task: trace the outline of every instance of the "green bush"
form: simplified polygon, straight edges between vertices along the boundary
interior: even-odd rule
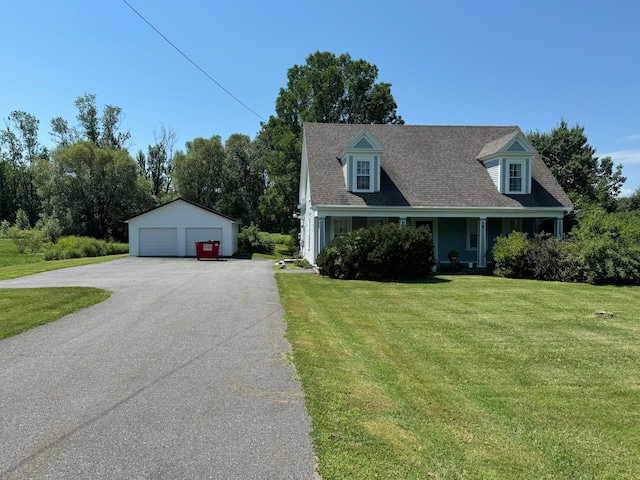
[[[409,226],[401,227],[393,223],[377,225],[368,229],[360,229],[345,235],[337,236],[319,253],[316,262],[323,275],[343,279],[403,279],[414,278],[429,272],[434,246],[431,234],[428,229]]]
[[[38,253],[42,247],[43,239],[42,233],[38,230],[34,229],[21,229],[15,226],[9,228],[6,235],[11,239],[16,246],[18,253],[24,253],[28,250],[32,253]]]
[[[495,266],[494,273],[499,276],[588,283],[593,284],[628,285],[640,285],[640,216],[632,213],[610,213],[598,208],[586,208],[576,215],[577,226],[561,241],[543,234],[530,239],[523,233],[514,232],[508,236],[497,238],[493,251]]]
[[[492,252],[495,265],[494,274],[498,276],[516,278],[523,278],[529,276],[528,261],[528,254],[530,247],[529,239],[526,233],[514,231],[507,236],[501,236],[497,238],[494,246]]]
[[[126,253],[128,252],[128,245],[123,243],[116,243],[85,237],[68,236],[61,238],[58,242],[47,249],[44,254],[44,260],[56,260],[72,258],[93,257],[112,255]]]
[[[595,284],[640,284],[640,218],[636,215],[625,213],[608,213],[603,210],[596,209],[585,212],[579,218],[579,224],[571,231],[566,240],[562,245],[562,279],[566,281],[574,281]]]
[[[547,234],[542,233],[535,236],[529,243],[529,248],[527,254],[527,261],[529,272],[533,278],[538,280],[557,281],[561,280],[562,276],[560,241],[552,236]]]
[[[252,223],[250,225],[242,229],[238,236],[239,248],[242,251],[252,253],[258,253],[270,255],[274,254],[275,250],[275,242],[270,234],[261,232],[257,226]]]

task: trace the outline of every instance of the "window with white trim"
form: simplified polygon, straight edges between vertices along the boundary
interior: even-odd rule
[[[525,170],[526,160],[507,160],[506,164],[507,172],[507,193],[525,193]]]
[[[356,162],[356,191],[367,191],[371,190],[371,160],[362,160],[358,159]]]

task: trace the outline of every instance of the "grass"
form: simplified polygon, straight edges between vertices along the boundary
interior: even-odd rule
[[[98,257],[89,257],[60,260],[44,261],[42,254],[19,254],[16,249],[15,245],[9,239],[0,239],[0,280],[4,280],[58,269],[84,265],[100,263],[129,256],[125,254]]]
[[[512,280],[477,276],[446,276],[415,283],[384,283],[330,280],[322,277],[277,275],[277,280],[287,323],[287,335],[312,422],[314,446],[322,479],[434,478],[449,479],[636,479],[640,466],[640,289]],[[612,318],[594,316],[595,311],[611,312]]]
[[[45,324],[105,300],[110,296],[112,292],[90,287],[57,287],[51,288],[0,289],[0,339],[19,334],[33,327]]]
[[[58,288],[38,288],[0,289],[0,340],[21,333],[31,328],[51,322],[69,314],[103,301],[111,295],[109,291],[88,287],[62,287]],[[99,263],[127,256],[123,255],[50,261],[44,261],[41,254],[19,254],[13,242],[7,239],[0,239],[0,280],[4,280],[62,268]]]

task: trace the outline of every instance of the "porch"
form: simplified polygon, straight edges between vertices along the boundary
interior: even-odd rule
[[[563,235],[563,219],[559,217],[477,217],[417,216],[413,217],[353,216],[333,215],[324,217],[320,216],[308,218],[301,237],[301,250],[310,263],[314,263],[318,252],[335,237],[362,228],[368,228],[380,223],[396,223],[400,225],[411,225],[417,227],[429,227],[432,233],[434,244],[434,256],[442,265],[450,267],[449,253],[455,250],[461,268],[484,268],[491,259],[491,251],[497,237],[507,235],[513,231],[522,231],[532,236],[537,232],[550,230],[557,238]],[[309,243],[305,244],[305,237]]]

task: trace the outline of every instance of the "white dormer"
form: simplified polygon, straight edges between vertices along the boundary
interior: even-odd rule
[[[370,193],[380,191],[380,160],[383,148],[379,142],[364,128],[359,134],[354,137],[340,153],[338,157],[341,163],[347,191],[358,193]]]
[[[500,193],[505,194],[531,194],[531,171],[532,167],[531,158],[538,153],[522,132],[515,132],[506,136],[486,144],[478,156],[478,160],[482,162]]]

